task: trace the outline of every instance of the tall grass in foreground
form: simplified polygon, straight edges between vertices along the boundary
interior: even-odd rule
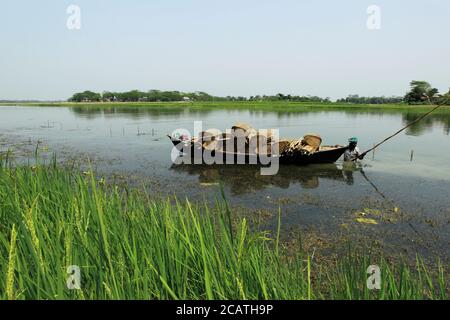
[[[231,214],[224,203],[218,202],[215,208],[193,206],[187,201],[180,203],[153,201],[142,189],[127,190],[99,185],[91,175],[86,176],[54,166],[6,168],[0,168],[0,298],[5,299],[320,299],[324,298],[343,299],[397,299],[446,298],[446,273],[441,265],[437,274],[431,275],[418,259],[416,268],[411,269],[404,265],[393,266],[382,259],[371,261],[369,257],[352,255],[338,259],[335,263],[319,264],[307,254],[300,251],[288,252],[279,241],[278,234],[271,238],[267,233],[251,231],[246,218],[231,222]],[[367,290],[367,266],[374,263],[380,265],[382,280],[380,290]],[[66,285],[68,277],[67,267],[75,264],[81,268],[81,290],[69,290]]]

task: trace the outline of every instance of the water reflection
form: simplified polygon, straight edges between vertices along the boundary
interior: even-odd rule
[[[438,114],[432,114],[426,117],[420,121],[410,126],[406,131],[406,135],[420,136],[428,130],[432,128],[436,125],[442,125],[446,135],[450,135],[450,114],[442,114],[436,113]],[[418,119],[422,114],[413,112],[407,112],[402,115],[402,119],[405,126],[410,123]]]
[[[101,107],[74,107],[70,109],[73,112],[78,116],[87,119],[95,119],[101,117],[106,117],[112,115],[115,117],[120,117],[132,120],[137,120],[145,118],[153,118],[151,119],[165,118],[168,116],[201,115],[206,115],[214,111],[212,110],[194,110],[177,106],[169,106],[165,107],[113,107],[109,108]]]
[[[135,107],[131,106],[127,107],[75,107],[69,108],[72,112],[81,117],[87,119],[93,119],[112,115],[129,119],[134,120],[145,118],[159,119],[169,116],[192,116],[200,118],[218,111],[213,108],[205,107],[206,108],[184,106],[182,107],[176,105],[170,106],[158,107]],[[450,135],[450,113],[437,113],[430,115],[407,129],[405,134],[418,136],[437,125],[443,125],[445,135]],[[353,111],[335,109],[334,112],[343,112],[348,118],[357,117],[364,115],[378,115],[381,117],[386,114],[394,114],[401,115],[403,124],[405,125],[412,122],[420,117],[424,112],[413,111],[399,112],[390,110],[357,111]],[[291,111],[275,110],[277,111],[218,109],[223,112],[247,112],[252,116],[260,115],[265,116],[277,116],[277,118],[288,118],[298,116],[301,114],[305,116],[327,112],[326,110],[313,110],[309,108],[295,111]]]
[[[221,183],[230,188],[233,195],[250,193],[272,187],[277,187],[287,189],[292,184],[300,184],[303,189],[313,189],[318,188],[322,179],[338,181],[351,185],[354,183],[354,173],[361,170],[360,166],[353,164],[345,164],[341,167],[335,164],[325,164],[304,166],[286,165],[280,166],[278,174],[271,176],[266,176],[260,175],[260,167],[249,165],[172,165],[171,170],[197,176],[200,184],[216,184]]]

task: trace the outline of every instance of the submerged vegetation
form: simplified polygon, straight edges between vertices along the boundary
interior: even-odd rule
[[[4,299],[326,299],[447,299],[447,267],[437,263],[437,270],[430,271],[419,257],[412,267],[406,263],[373,256],[369,252],[357,253],[349,249],[348,256],[332,257],[324,264],[311,253],[297,246],[293,248],[280,240],[280,229],[272,234],[254,229],[245,218],[236,218],[223,199],[218,200],[214,208],[192,204],[188,201],[155,200],[142,188],[124,188],[98,181],[91,172],[80,173],[54,164],[49,166],[13,166],[3,160],[0,170],[0,297]],[[368,267],[375,264],[381,268],[381,288],[372,290],[367,287]],[[73,265],[80,267],[80,289],[69,290],[66,285]]]

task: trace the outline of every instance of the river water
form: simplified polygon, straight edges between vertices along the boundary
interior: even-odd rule
[[[96,170],[102,173],[145,184],[150,192],[158,196],[174,195],[180,198],[188,197],[194,201],[213,202],[220,194],[219,185],[223,186],[227,200],[231,206],[244,214],[264,216],[264,226],[273,230],[278,220],[277,213],[280,208],[283,233],[298,229],[324,241],[357,234],[364,235],[363,241],[380,243],[390,250],[409,253],[420,252],[430,256],[446,258],[449,254],[450,234],[450,114],[438,114],[424,120],[399,135],[369,155],[356,166],[346,166],[340,160],[335,164],[302,166],[282,166],[276,176],[261,176],[258,169],[246,166],[174,166],[171,161],[172,145],[165,135],[180,127],[193,131],[194,121],[203,121],[203,128],[228,129],[237,121],[249,122],[254,128],[279,128],[281,137],[299,137],[308,132],[320,133],[325,145],[346,144],[348,137],[357,136],[362,152],[418,117],[416,112],[367,112],[341,111],[295,112],[290,113],[236,110],[202,110],[186,108],[124,108],[96,109],[56,107],[24,107],[2,106],[0,110],[0,151],[4,152],[9,148],[30,151],[19,156],[19,160],[32,157],[31,152],[38,142],[42,153],[55,152],[63,159],[92,159]],[[360,222],[358,218],[371,219],[375,224]]]

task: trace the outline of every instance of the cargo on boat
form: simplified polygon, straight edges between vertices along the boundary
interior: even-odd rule
[[[210,158],[219,159],[220,163],[227,164],[265,164],[260,160],[265,157],[268,158],[278,157],[280,163],[304,165],[306,164],[329,163],[334,163],[342,156],[348,147],[339,145],[329,146],[322,146],[322,140],[320,136],[316,134],[307,134],[300,138],[294,139],[276,139],[273,134],[274,130],[267,130],[257,131],[246,124],[240,123],[233,126],[230,132],[223,133],[216,129],[212,129],[201,132],[199,136],[191,139],[184,136],[175,137],[168,135],[173,144],[180,152],[180,156],[190,154],[191,158],[195,159],[202,156],[201,160],[194,163],[205,163],[202,158],[206,152]]]

